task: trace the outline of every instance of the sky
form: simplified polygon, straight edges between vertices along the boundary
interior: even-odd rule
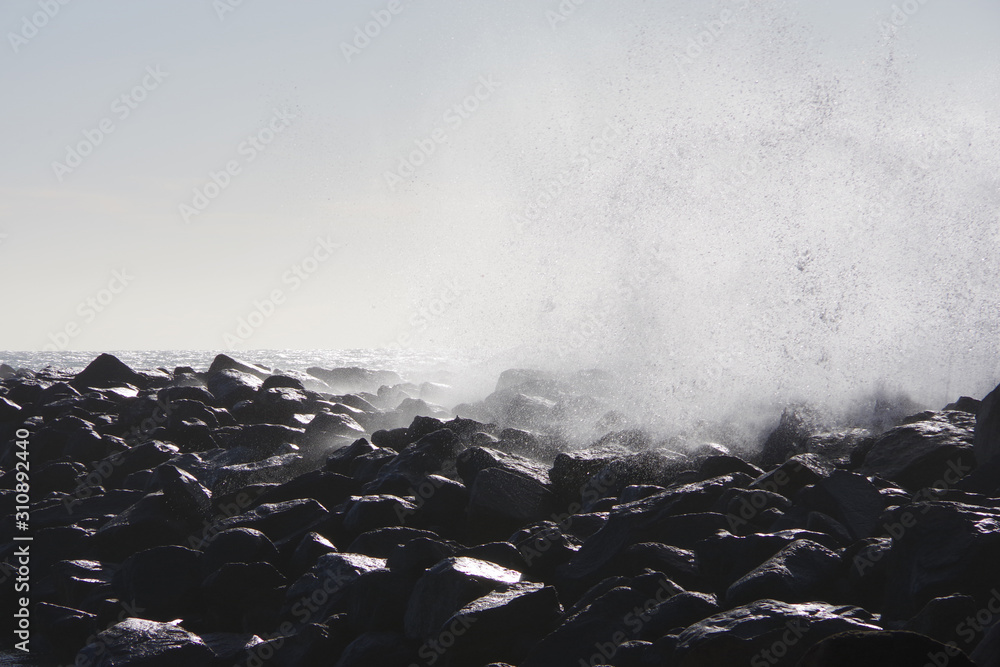
[[[682,377],[711,366],[714,381],[793,375],[823,384],[854,374],[942,379],[978,390],[997,363],[999,206],[997,159],[1000,112],[1000,2],[983,0],[864,1],[510,0],[500,3],[415,0],[266,2],[262,0],[102,0],[11,0],[0,6],[0,274],[5,282],[0,350],[38,350],[444,347],[521,351],[526,358],[584,363],[611,359]]]

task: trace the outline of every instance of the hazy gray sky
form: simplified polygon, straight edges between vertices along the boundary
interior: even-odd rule
[[[455,345],[506,348],[522,345],[545,354],[606,356],[643,349],[655,359],[706,358],[723,369],[785,362],[853,370],[873,363],[906,364],[933,349],[981,365],[995,352],[997,281],[1000,2],[993,0],[720,2],[615,0],[511,0],[495,3],[419,0],[334,2],[10,0],[0,8],[0,136],[0,265],[5,287],[1,349],[328,348]]]

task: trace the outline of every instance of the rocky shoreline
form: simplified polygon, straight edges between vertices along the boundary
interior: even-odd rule
[[[963,396],[941,410],[900,416],[882,427],[820,431],[802,412],[788,411],[761,446],[737,448],[708,443],[681,449],[621,424],[614,413],[601,414],[602,434],[584,447],[568,447],[553,423],[591,413],[600,404],[582,390],[570,395],[557,379],[528,371],[507,371],[486,400],[445,410],[432,400],[447,387],[411,385],[392,372],[332,368],[280,373],[220,355],[204,373],[188,368],[135,371],[108,354],[75,375],[0,367],[0,496],[4,504],[0,564],[5,618],[14,620],[21,595],[30,600],[30,648],[40,664],[96,666],[451,666],[474,667],[781,665],[912,665],[1000,667],[1000,405],[1000,386],[981,401]],[[24,542],[13,539],[30,525],[30,591],[13,593]],[[29,522],[16,514],[20,484],[30,485]],[[12,651],[18,640],[13,623],[0,639]],[[580,375],[577,385],[600,384],[600,378]]]

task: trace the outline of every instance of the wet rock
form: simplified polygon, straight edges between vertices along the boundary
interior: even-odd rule
[[[214,654],[198,636],[176,625],[135,618],[129,618],[98,634],[94,642],[81,649],[76,659],[76,664],[92,665],[96,667],[174,667],[179,664],[188,667],[212,667],[216,664]]]
[[[403,525],[416,513],[416,505],[408,500],[389,494],[383,494],[374,496],[352,496],[347,503],[343,525],[345,530],[354,535],[359,535],[380,528]]]
[[[883,616],[886,621],[904,621],[913,616],[933,598],[958,594],[971,595],[981,607],[988,602],[991,590],[1000,585],[1000,573],[995,566],[1000,560],[1000,509],[984,508],[948,502],[928,502],[905,506],[889,512],[883,519],[894,542],[888,557],[888,569]]]
[[[983,399],[976,412],[976,422],[974,430],[974,447],[976,460],[981,466],[1000,456],[1000,385]]]
[[[456,467],[458,474],[467,485],[471,485],[481,471],[492,468],[502,469],[509,473],[518,475],[536,481],[539,485],[549,485],[549,478],[548,469],[543,465],[535,461],[519,455],[507,453],[493,448],[476,446],[463,451],[457,456]]]
[[[501,468],[487,468],[478,473],[470,488],[468,509],[470,520],[484,527],[491,524],[495,525],[499,534],[508,534],[513,527],[544,519],[552,515],[558,507],[557,498],[547,487],[536,480]]]
[[[447,653],[453,664],[485,664],[489,661],[504,661],[517,664],[525,658],[533,646],[554,628],[563,611],[555,589],[541,584],[524,582],[513,584],[505,590],[494,591],[472,601],[463,607],[443,624],[441,632],[450,632],[454,637],[454,643]]]
[[[765,441],[760,454],[761,465],[768,468],[782,464],[791,456],[806,452],[806,443],[815,430],[816,416],[811,410],[803,406],[795,408],[784,409],[778,425]]]
[[[299,576],[307,571],[324,555],[338,552],[337,547],[321,534],[314,532],[309,532],[300,542],[293,554],[289,564],[289,571],[295,576]]]
[[[402,379],[397,373],[390,371],[375,371],[356,367],[325,369],[318,367],[311,367],[305,372],[325,382],[335,393],[360,391],[375,392],[383,385],[389,386],[401,383]]]
[[[161,492],[147,495],[99,527],[87,543],[88,552],[99,558],[119,562],[136,552],[157,546],[187,544],[189,537],[196,534],[202,522],[198,518],[179,515]]]
[[[281,616],[297,623],[318,622],[329,617],[337,606],[343,604],[345,588],[364,574],[385,569],[387,561],[358,554],[342,553],[331,553],[320,557],[314,566],[287,588]]]
[[[537,577],[551,577],[555,570],[575,556],[581,545],[581,540],[563,532],[562,526],[552,521],[542,521],[530,525],[517,531],[511,536],[510,541],[519,551],[529,573]]]
[[[607,445],[600,448],[593,448],[567,453],[561,453],[556,456],[549,474],[555,491],[560,497],[569,501],[579,501],[591,478],[617,459],[624,457],[631,453],[628,449],[620,445]]]
[[[120,599],[141,613],[143,617],[152,620],[167,621],[184,616],[197,607],[201,600],[201,553],[180,546],[169,545],[138,552],[124,561],[113,577],[113,586]]]
[[[252,374],[232,369],[226,369],[210,373],[207,382],[207,388],[219,405],[230,408],[242,401],[252,401],[260,387],[262,383],[261,379]]]
[[[683,629],[716,613],[720,610],[715,596],[696,592],[680,591],[654,606],[638,619],[643,621],[640,638],[653,641],[667,634],[680,633]]]
[[[464,557],[450,557],[427,570],[417,582],[409,601],[405,617],[405,635],[412,639],[426,639],[438,632],[442,625],[465,605],[475,599],[494,591],[507,589],[513,584],[520,582],[522,577],[520,573],[486,561]]]
[[[267,369],[259,365],[248,362],[239,361],[225,354],[218,354],[214,359],[207,372],[206,375],[211,375],[223,371],[230,370],[248,374],[263,380],[269,377],[270,373]]]
[[[409,527],[394,526],[392,527],[380,528],[361,534],[347,547],[347,551],[385,559],[398,547],[418,538],[433,539],[437,537],[434,533]]]
[[[368,632],[359,636],[347,646],[336,663],[334,667],[371,667],[376,665],[388,667],[394,665],[404,666],[413,663],[415,659],[414,647],[410,645],[401,634],[390,632]]]
[[[231,528],[246,527],[261,531],[279,548],[286,543],[298,543],[302,537],[324,521],[329,514],[323,506],[311,499],[301,499],[284,502],[260,505],[239,515],[224,519],[216,523],[219,531]]]
[[[681,664],[692,667],[729,664],[767,664],[791,667],[813,644],[833,634],[854,630],[880,631],[871,614],[860,608],[848,606],[837,606],[816,602],[792,604],[765,599],[715,614],[688,627],[679,635],[673,658]]]
[[[284,598],[286,580],[272,564],[264,562],[230,562],[221,566],[204,580],[203,588],[206,610],[214,627],[222,631],[264,633],[277,626],[277,621]]]
[[[948,646],[931,638],[913,632],[893,631],[850,631],[833,635],[820,641],[806,653],[798,664],[802,667],[840,667],[847,664],[856,667],[883,667],[888,664],[905,665],[938,664],[959,667],[974,667],[974,663],[956,646]]]
[[[977,667],[1000,667],[1000,623],[995,623],[992,627],[986,631],[985,635],[972,652],[970,657]]]
[[[872,536],[877,527],[879,517],[885,509],[885,502],[877,488],[863,476],[853,473],[840,470],[835,470],[827,477],[821,479],[813,486],[802,491],[796,501],[805,506],[833,517],[846,528],[852,541]]]
[[[298,476],[291,480],[264,492],[255,502],[262,504],[275,503],[307,498],[315,500],[328,509],[332,509],[360,491],[360,485],[357,480],[336,473],[317,470]]]
[[[836,553],[811,540],[801,539],[791,543],[765,562],[732,584],[726,592],[726,603],[735,606],[761,599],[775,599],[792,603],[828,599],[836,577],[841,574],[843,563]]]
[[[520,551],[509,542],[496,541],[482,544],[467,548],[456,553],[457,556],[473,558],[487,561],[508,569],[524,573],[527,569],[525,560]]]
[[[366,435],[365,429],[354,419],[350,415],[328,412],[321,412],[314,417],[306,427],[302,442],[308,446],[333,446],[345,441],[351,442]]]
[[[274,564],[278,563],[278,553],[272,542],[261,531],[249,528],[232,528],[219,532],[207,543],[203,551],[202,568],[203,578],[209,576],[227,564],[263,562]]]
[[[969,637],[958,637],[958,629],[968,627],[965,619],[974,619],[979,609],[975,599],[966,595],[952,595],[932,599],[912,618],[907,621],[900,629],[925,635],[943,643],[954,642],[958,644],[960,639],[964,643]]]
[[[444,559],[457,554],[457,545],[445,541],[428,538],[416,538],[394,549],[390,554],[387,560],[387,566],[393,570],[415,578]]]
[[[735,456],[727,455],[713,455],[705,458],[698,467],[699,480],[704,480],[732,473],[744,473],[755,479],[765,474],[763,470]]]
[[[98,629],[96,615],[73,608],[42,602],[34,606],[32,620],[45,639],[56,653],[61,656],[73,657],[79,649],[87,643],[89,637],[95,635]]]
[[[439,429],[418,439],[407,447],[379,471],[379,477],[402,476],[414,484],[420,484],[430,474],[438,474],[448,476],[456,474],[456,459],[462,448],[459,438],[450,429]]]
[[[88,388],[104,388],[131,385],[138,387],[143,387],[147,384],[143,376],[133,370],[111,354],[101,354],[69,382],[74,388],[80,390]]]
[[[815,454],[802,454],[791,457],[764,475],[755,479],[748,487],[752,489],[760,489],[783,495],[790,498],[807,485],[816,483],[833,472],[834,466],[821,457]]]
[[[973,445],[975,419],[963,412],[934,413],[929,418],[899,426],[879,436],[866,456],[859,472],[865,475],[876,475],[891,480],[912,491],[940,483],[952,485],[976,466]]]

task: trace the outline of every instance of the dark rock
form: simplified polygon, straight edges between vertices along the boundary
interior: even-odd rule
[[[523,571],[544,579],[551,577],[557,567],[569,561],[580,548],[581,540],[564,532],[561,525],[551,521],[542,521],[530,525],[517,531],[511,536],[510,541],[519,551],[527,569]]]
[[[977,667],[1000,667],[1000,623],[994,623],[991,628],[987,630],[985,635],[972,652],[971,659]]]
[[[232,369],[225,369],[209,374],[207,382],[207,388],[220,406],[231,407],[242,401],[252,401],[263,382],[258,377],[252,374]]]
[[[976,399],[966,396],[962,396],[957,401],[950,403],[943,408],[944,411],[957,411],[966,412],[974,415],[977,414],[981,406],[982,402]]]
[[[282,613],[283,618],[294,619],[295,623],[318,622],[329,617],[333,612],[335,607],[343,603],[345,590],[350,583],[356,580],[364,574],[385,569],[386,561],[357,554],[343,553],[331,553],[320,557],[314,566],[287,588]]]
[[[930,502],[904,506],[888,513],[883,520],[894,540],[888,559],[888,579],[886,584],[883,617],[886,621],[904,621],[914,615],[933,598],[961,594],[973,596],[980,606],[985,606],[993,588],[1000,586],[1000,572],[995,566],[1000,560],[1000,509],[991,509],[946,502]]]
[[[512,529],[524,524],[550,517],[558,505],[557,498],[548,488],[534,479],[499,468],[488,468],[478,473],[470,488],[468,510],[471,520],[483,526],[490,525],[495,526],[499,534],[509,534]]]
[[[213,431],[213,436],[223,448],[230,449],[243,448],[249,452],[255,461],[260,459],[284,452],[288,444],[298,442],[303,436],[303,430],[277,424],[250,424],[245,426],[220,428]]]
[[[98,634],[95,641],[80,650],[75,664],[102,667],[134,666],[139,667],[175,667],[180,664],[189,667],[215,667],[215,657],[213,653],[200,637],[176,625],[135,618],[129,618]]]
[[[404,667],[414,662],[415,658],[414,649],[406,639],[398,633],[388,632],[368,632],[359,636],[346,647],[334,667]]]
[[[311,499],[300,499],[278,503],[260,505],[239,515],[221,520],[217,525],[218,530],[241,527],[252,528],[263,532],[278,548],[287,543],[298,543],[303,537],[326,519],[329,513],[322,505]]]
[[[827,477],[819,480],[813,487],[803,490],[796,500],[808,507],[831,516],[843,525],[848,531],[852,541],[872,536],[877,528],[878,518],[885,509],[885,502],[876,487],[863,476],[853,473],[840,470],[835,470]]]
[[[983,465],[1000,456],[1000,385],[984,398],[976,413],[976,422],[974,430],[974,446],[976,462]]]
[[[348,584],[345,589],[346,599],[344,606],[351,631],[356,634],[379,631],[390,631],[397,632],[402,630],[408,600],[414,587],[415,581],[399,571],[376,570],[364,574]]]
[[[975,599],[970,596],[962,595],[952,595],[932,599],[912,618],[907,621],[900,629],[925,635],[943,643],[953,642],[958,644],[958,640],[967,641],[967,637],[958,637],[958,628],[968,627],[965,619],[974,619],[979,609]]]
[[[698,474],[700,481],[732,473],[744,473],[756,479],[764,474],[763,470],[734,456],[726,455],[714,455],[706,458],[702,461],[698,469]]]
[[[489,562],[465,557],[452,557],[444,560],[425,572],[417,582],[409,601],[405,618],[405,635],[412,639],[428,639],[441,629],[442,625],[465,605],[475,599],[494,591],[504,590],[521,581],[522,574]]]
[[[912,491],[943,482],[953,485],[957,480],[951,481],[946,475],[954,475],[956,470],[960,468],[970,471],[974,467],[976,458],[973,451],[973,436],[975,421],[969,414],[960,412],[937,413],[929,418],[899,426],[879,436],[865,458],[859,472],[865,475],[876,475],[891,480]]]
[[[809,649],[798,663],[799,667],[883,667],[887,665],[947,665],[951,667],[975,667],[973,662],[956,646],[948,646],[931,638],[913,632],[893,631],[849,631],[835,634],[822,640]]]
[[[551,633],[530,649],[525,660],[520,663],[520,667],[539,667],[551,665],[602,664],[607,660],[612,660],[623,643],[636,637],[641,632],[643,624],[642,615],[648,603],[655,604],[669,598],[676,589],[669,580],[664,580],[658,595],[651,596],[624,586],[614,587],[600,595],[581,610],[569,612],[566,619]]]
[[[31,591],[38,600],[91,612],[95,612],[95,601],[114,596],[111,583],[115,568],[98,561],[84,560],[64,560],[54,564],[40,581],[32,584]]]
[[[212,508],[212,499],[211,492],[206,488],[192,475],[186,471],[169,464],[165,464],[158,467],[149,480],[149,487],[161,489],[167,505],[182,515],[195,517],[208,516]]]
[[[184,616],[197,606],[201,599],[201,553],[179,546],[169,545],[138,552],[125,560],[115,574],[112,585],[121,600],[150,620],[168,621]]]
[[[868,448],[874,443],[875,437],[868,429],[855,428],[843,431],[815,433],[808,436],[804,445],[805,452],[817,454],[829,460],[842,464],[850,464],[852,453],[860,448]]]
[[[95,534],[88,541],[87,547],[90,553],[99,558],[114,561],[120,561],[139,551],[158,546],[188,544],[189,538],[197,534],[201,522],[198,518],[179,515],[162,493],[149,494],[99,527]]]
[[[810,484],[814,484],[834,471],[834,466],[818,455],[812,454],[801,454],[792,457],[764,475],[755,479],[748,487],[752,489],[760,489],[783,495],[791,499],[800,490]]]
[[[457,556],[467,557],[487,561],[508,569],[523,572],[527,572],[527,565],[521,552],[512,544],[508,542],[489,542],[465,549],[457,552]]]
[[[328,412],[322,412],[315,415],[306,427],[302,442],[308,446],[317,447],[328,447],[335,446],[346,441],[351,442],[366,435],[365,429],[354,419],[350,415]]]
[[[516,583],[504,590],[494,591],[472,601],[463,607],[443,624],[442,631],[454,634],[454,645],[448,650],[448,657],[452,664],[472,665],[501,660],[511,663],[518,663],[526,657],[531,648],[554,628],[563,611],[554,588],[534,583]]]
[[[288,568],[294,576],[300,576],[314,566],[321,556],[331,553],[337,553],[338,549],[324,536],[315,532],[311,532],[304,536],[294,551]]]
[[[265,562],[273,564],[278,563],[278,553],[272,542],[261,531],[249,528],[231,528],[220,532],[211,539],[204,548],[202,561],[203,577],[207,577],[227,564],[234,563],[246,563]]]
[[[331,453],[327,460],[325,468],[328,471],[337,473],[346,476],[351,476],[355,465],[354,461],[359,457],[379,451],[379,448],[371,444],[365,438],[359,438],[349,445],[335,450]]]
[[[300,475],[285,483],[264,492],[255,502],[263,504],[310,498],[315,500],[328,509],[332,509],[360,491],[360,484],[353,478],[336,473],[317,470]]]
[[[791,604],[765,599],[715,614],[690,626],[680,633],[673,659],[680,664],[694,667],[729,664],[769,664],[791,667],[814,643],[835,633],[855,630],[880,631],[871,614],[857,607],[831,605],[818,602]]]
[[[378,528],[360,535],[348,546],[347,551],[353,553],[357,553],[379,558],[387,558],[398,547],[418,538],[433,539],[437,537],[434,533],[409,527],[393,526],[394,527]]]
[[[87,643],[89,638],[97,633],[97,615],[68,607],[41,602],[34,606],[32,620],[36,627],[59,656],[73,657],[79,649]]]
[[[211,375],[222,371],[231,370],[251,375],[263,380],[269,377],[270,373],[266,368],[252,363],[238,361],[227,355],[223,354],[218,354],[213,360],[206,374]]]
[[[379,477],[400,476],[404,477],[414,484],[421,484],[428,474],[439,474],[445,476],[454,476],[456,472],[456,459],[462,447],[458,437],[449,429],[440,429],[418,439],[412,443],[380,470]]]
[[[771,433],[763,444],[760,456],[762,465],[767,467],[777,466],[785,462],[791,456],[806,452],[805,445],[811,434],[815,432],[816,416],[807,408],[803,406],[785,409],[782,414],[777,427]]]
[[[843,563],[837,554],[817,543],[810,540],[801,539],[791,543],[765,562],[732,584],[726,592],[726,603],[735,606],[766,598],[794,603],[812,600],[828,599],[836,577],[841,574]]]
[[[307,373],[323,381],[335,392],[365,391],[372,392],[376,391],[383,385],[389,386],[401,383],[402,379],[397,373],[390,371],[375,371],[356,367],[325,369],[318,367],[311,367],[307,369]]]
[[[144,378],[111,354],[101,354],[82,371],[76,375],[69,383],[76,389],[81,390],[87,388],[104,388],[131,385],[138,387],[143,387],[147,384]]]
[[[374,446],[392,449],[397,452],[401,452],[411,441],[409,435],[409,429],[404,427],[387,430],[378,430],[372,433],[371,439]]]
[[[356,535],[380,528],[404,525],[407,521],[416,511],[416,505],[409,501],[399,497],[385,494],[376,496],[352,496],[347,503],[343,523],[345,530]]]
[[[415,578],[444,559],[456,555],[458,548],[455,544],[440,540],[425,538],[416,538],[394,549],[387,559],[387,565],[390,569]]]
[[[224,631],[262,633],[277,626],[278,615],[284,599],[286,579],[271,564],[264,562],[230,562],[221,566],[204,580],[203,589],[206,609],[213,627]]]
[[[667,634],[679,633],[685,628],[706,618],[718,612],[719,606],[715,596],[696,592],[680,591],[661,602],[640,617],[643,622],[642,628],[639,636],[643,639],[653,641]]]
[[[556,456],[549,474],[556,493],[562,498],[568,501],[579,501],[585,490],[590,489],[590,480],[612,462],[631,453],[628,449],[619,445],[609,445],[601,448],[593,448],[567,453],[561,453]]]
[[[495,449],[484,447],[472,447],[461,452],[457,457],[456,468],[459,475],[466,485],[471,485],[479,473],[486,469],[497,468],[535,481],[539,484],[544,486],[550,483],[548,471],[544,466],[533,460],[515,454],[511,454]]]

